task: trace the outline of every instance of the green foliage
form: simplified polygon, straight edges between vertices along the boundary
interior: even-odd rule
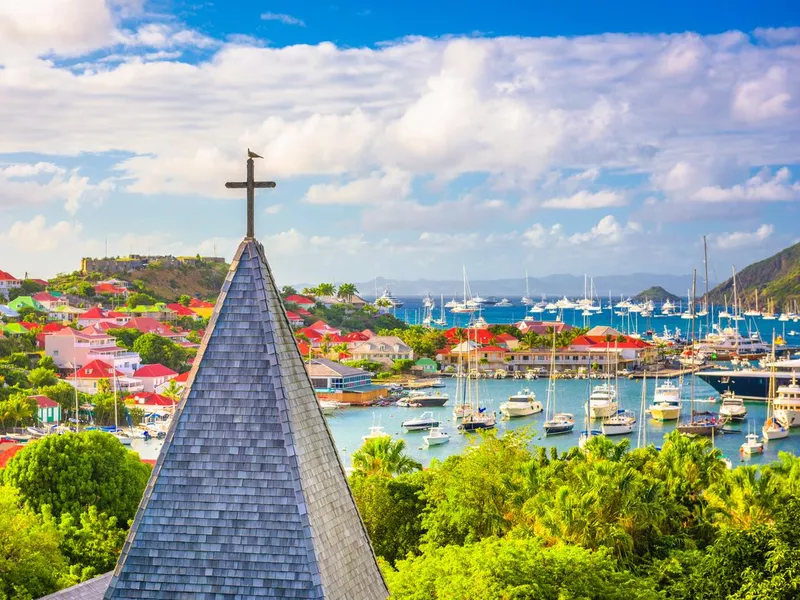
[[[133,350],[134,345],[138,338],[142,336],[142,332],[136,329],[128,328],[116,328],[114,329],[110,329],[106,332],[116,339],[118,345],[129,350]]]
[[[522,338],[522,333],[516,326],[508,324],[495,324],[488,327],[489,331],[495,336],[505,333],[513,336],[518,339],[518,340]]]
[[[91,505],[124,523],[133,518],[150,473],[150,467],[139,460],[138,453],[126,450],[113,435],[98,431],[89,431],[50,436],[29,444],[10,460],[4,472],[4,483],[16,488],[25,504],[39,513],[46,504],[50,506],[56,518],[68,512],[76,518]]]
[[[396,560],[406,557],[409,553],[417,555],[422,532],[421,513],[426,503],[420,498],[425,475],[422,471],[403,475],[393,479],[382,476],[363,477],[357,476],[351,478],[353,494],[377,555],[394,564]]]
[[[55,373],[58,371],[57,367],[52,357],[45,355],[43,355],[36,364],[36,367],[46,369],[51,371]]]
[[[394,361],[391,369],[393,373],[409,373],[414,365],[415,361],[411,359],[398,359]]]
[[[28,380],[33,388],[40,388],[46,386],[51,386],[57,384],[58,380],[53,371],[44,367],[37,367],[28,373]]]
[[[21,505],[18,491],[11,487],[0,487],[0,598],[17,599],[21,600],[41,597],[57,590],[60,570],[64,567],[65,562],[59,550],[59,534],[54,522],[47,511],[42,515],[38,515],[28,508]]]
[[[105,573],[113,569],[126,537],[126,530],[117,526],[117,517],[110,517],[104,513],[100,513],[96,506],[89,506],[88,510],[82,512],[77,520],[70,512],[62,515],[58,528],[61,537],[60,544],[60,550],[72,566],[76,566],[83,571],[91,569],[93,575]]]
[[[91,283],[83,281],[77,284],[76,288],[77,294],[83,297],[88,298],[92,298],[95,296],[94,287]]]
[[[67,415],[74,416],[75,406],[75,397],[76,393],[75,388],[65,382],[59,382],[54,385],[41,387],[37,391],[37,393],[46,396],[59,404],[62,409],[62,416],[66,421]],[[87,401],[88,397],[86,394],[79,393],[79,405]]]
[[[379,335],[397,336],[413,349],[414,354],[417,358],[425,356],[432,358],[436,356],[437,351],[447,346],[448,342],[446,337],[441,330],[433,329],[418,325],[412,325],[404,328],[386,329],[381,329],[378,331]]]
[[[107,390],[92,397],[91,401],[94,407],[93,412],[94,420],[97,425],[105,426],[116,425],[122,426],[126,424],[125,407],[123,400],[119,398],[115,399],[113,394]],[[116,406],[116,421],[115,418],[115,404]]]
[[[6,358],[5,361],[9,364],[18,368],[26,370],[30,368],[30,360],[27,354],[23,352],[15,352]]]
[[[385,366],[381,363],[364,359],[360,360],[352,360],[344,361],[345,365],[366,370],[374,373],[378,373],[383,370],[384,370]]]
[[[289,285],[286,285],[282,287],[280,291],[281,295],[285,298],[291,295],[293,295],[297,294],[297,290],[293,287]]]
[[[385,437],[368,439],[352,456],[352,462],[354,469],[352,477],[356,478],[368,476],[376,476],[389,477],[393,475],[412,472],[422,468],[422,465],[405,454],[405,440],[392,440],[389,436]]]
[[[19,427],[25,425],[31,425],[35,422],[35,418],[37,413],[37,405],[36,401],[28,397],[28,394],[24,392],[13,392],[6,400],[0,401],[0,422],[5,427]]]
[[[156,299],[150,295],[140,292],[134,292],[129,295],[126,301],[126,306],[129,308],[133,308],[137,306],[144,305],[152,305],[156,303]]]
[[[337,291],[337,297],[348,303],[352,302],[353,297],[358,293],[357,287],[352,283],[341,283]]]
[[[369,305],[357,309],[344,304],[335,304],[328,308],[318,305],[311,310],[312,318],[306,319],[309,323],[320,319],[337,328],[347,331],[361,331],[365,329],[376,331],[383,329],[405,329],[407,325],[390,314],[376,315],[371,311]]]
[[[186,370],[187,351],[182,347],[167,339],[152,333],[148,333],[140,336],[133,345],[133,350],[139,354],[144,364],[153,364],[158,363],[179,372]]]
[[[494,600],[498,599],[563,600],[570,599],[647,600],[660,598],[653,582],[646,578],[637,577],[618,566],[607,551],[593,552],[576,546],[560,545],[545,547],[539,539],[507,537],[502,539],[490,538],[474,544],[433,549],[421,556],[398,562],[398,569],[383,568],[394,600]]]
[[[26,279],[21,282],[21,287],[8,289],[9,301],[13,300],[21,296],[32,296],[32,295],[45,290],[44,286],[31,280]]]
[[[191,296],[187,295],[188,294],[184,294],[179,297],[178,302],[180,304],[185,307],[188,307],[191,302]]]
[[[322,296],[334,296],[336,293],[336,286],[331,283],[321,283],[316,287],[317,295]]]

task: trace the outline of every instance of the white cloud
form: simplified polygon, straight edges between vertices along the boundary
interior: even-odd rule
[[[19,221],[13,223],[7,232],[0,232],[0,247],[7,245],[18,252],[33,253],[48,253],[60,248],[62,244],[71,242],[78,238],[82,231],[82,225],[78,223],[73,223],[62,221],[48,227],[44,216],[38,215],[28,222]]]
[[[312,185],[302,200],[311,204],[357,205],[372,204],[380,204],[400,200],[408,196],[411,190],[412,177],[409,173],[396,169],[388,169],[384,172],[374,172],[368,178],[354,180],[344,184],[320,184]]]
[[[624,194],[608,190],[607,191],[591,192],[581,191],[567,197],[552,198],[543,202],[541,206],[547,208],[569,209],[578,210],[622,206],[627,203]]]
[[[767,43],[777,45],[793,43],[800,41],[800,27],[778,27],[776,28],[756,28],[753,32],[756,38]]]
[[[723,233],[712,236],[711,241],[716,248],[727,250],[731,249],[754,246],[758,245],[771,237],[774,232],[774,225],[762,224],[754,232],[729,232]]]
[[[699,201],[712,203],[727,202],[763,202],[792,201],[800,199],[800,182],[792,182],[792,176],[788,168],[784,167],[778,170],[773,177],[771,170],[766,168],[743,184],[725,188],[718,186],[707,186],[700,189],[693,194],[693,198]]]
[[[585,245],[598,246],[612,246],[620,244],[628,233],[640,233],[642,227],[637,223],[630,223],[626,226],[621,225],[612,215],[607,215],[600,220],[597,225],[584,232],[577,232],[570,234],[565,233],[563,225],[557,223],[548,227],[536,222],[521,234],[524,245],[540,249],[556,247],[562,248],[572,246],[581,246]]]
[[[737,86],[734,95],[732,110],[735,117],[745,121],[760,121],[788,116],[790,112],[789,104],[792,98],[788,84],[788,70],[782,66],[773,66],[761,77],[744,81]]]
[[[284,24],[305,27],[305,22],[298,18],[288,14],[282,13],[266,12],[261,15],[261,20],[267,20],[278,21]]]
[[[574,234],[567,239],[571,244],[584,244],[588,242],[592,242],[601,245],[613,245],[618,243],[622,240],[624,233],[624,228],[613,216],[607,215],[601,219],[597,225],[593,227],[587,232]]]
[[[279,204],[273,204],[267,207],[264,212],[267,214],[272,215],[278,214],[280,212],[282,208],[282,204],[278,203]]]
[[[49,162],[40,162],[36,163],[17,163],[0,167],[0,208],[36,204],[45,204],[62,200],[68,213],[75,214],[81,205],[88,202],[100,204],[115,187],[113,179],[106,179],[96,184],[90,182],[89,178],[80,174],[78,169],[69,170]]]

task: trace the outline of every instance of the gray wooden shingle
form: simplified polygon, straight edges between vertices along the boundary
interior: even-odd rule
[[[261,245],[245,238],[236,254],[187,384],[184,400],[179,406],[105,596],[108,600],[168,598],[218,599],[261,598],[372,600],[389,596],[345,478],[344,470],[306,372]]]

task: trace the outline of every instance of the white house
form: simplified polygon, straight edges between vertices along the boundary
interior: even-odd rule
[[[178,373],[161,364],[150,364],[142,367],[133,373],[133,378],[142,382],[144,392],[155,392],[172,379],[177,377]]]
[[[354,360],[368,360],[390,365],[396,360],[401,359],[413,359],[413,350],[397,336],[374,336],[368,340],[349,343],[349,352],[352,356]]]
[[[7,299],[9,296],[9,291],[12,289],[21,287],[22,281],[4,271],[0,270],[0,296],[1,296]]]

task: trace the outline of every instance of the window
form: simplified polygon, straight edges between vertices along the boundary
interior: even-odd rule
[[[59,351],[58,350],[54,350],[53,352],[53,356],[55,357],[59,355]]]

